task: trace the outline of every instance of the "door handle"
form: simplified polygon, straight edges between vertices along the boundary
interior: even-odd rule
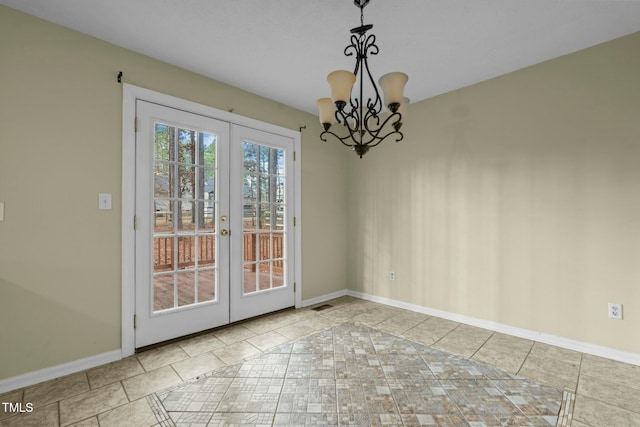
[[[228,236],[229,234],[229,230],[225,229],[222,229],[220,232],[221,235],[224,236]]]

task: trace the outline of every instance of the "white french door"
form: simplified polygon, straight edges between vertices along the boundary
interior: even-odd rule
[[[294,247],[293,218],[294,194],[293,175],[293,141],[289,138],[232,124],[231,169],[231,194],[242,196],[241,203],[237,197],[232,197],[231,214],[232,239],[231,254],[231,269],[230,314],[232,322],[289,307],[294,305],[292,248]]]
[[[226,122],[148,102],[136,100],[138,131],[136,135],[135,209],[136,221],[135,244],[135,347],[141,347],[208,329],[294,305],[292,248],[293,242],[291,206],[293,206],[292,159],[293,141],[288,138],[246,128]]]

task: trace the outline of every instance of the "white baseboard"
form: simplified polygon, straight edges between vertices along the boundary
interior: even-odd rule
[[[0,394],[32,385],[42,382],[79,372],[122,359],[122,350],[116,350],[96,355],[70,362],[36,371],[0,380]]]
[[[381,297],[349,290],[345,294],[358,298],[437,317],[510,335],[559,347],[630,364],[640,366],[640,354],[628,352],[612,348],[529,330],[499,323],[466,316]]]
[[[305,300],[302,301],[302,307],[307,307],[325,302],[334,299],[342,297],[348,295],[347,289],[343,290],[324,295],[317,297]]]
[[[33,385],[42,382],[79,372],[122,359],[122,350],[115,350],[113,351],[97,355],[28,373],[0,380],[0,394],[10,391]],[[347,290],[343,290],[337,292],[302,301],[302,307],[306,307],[324,302],[347,295]]]
[[[349,290],[343,290],[302,301],[302,306],[307,307],[345,296],[352,296],[362,299],[437,317],[506,334],[563,348],[635,365],[640,367],[640,354],[628,352],[593,344],[528,330],[507,325],[466,316],[386,298]],[[122,351],[119,349],[55,366],[9,378],[0,380],[0,394],[92,368],[122,359]]]

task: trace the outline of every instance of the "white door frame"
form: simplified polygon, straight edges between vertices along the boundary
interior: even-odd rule
[[[293,138],[296,155],[294,166],[294,192],[295,196],[294,213],[297,223],[294,229],[294,254],[292,262],[294,263],[294,280],[297,286],[295,297],[295,308],[302,306],[301,259],[301,193],[300,189],[301,167],[301,143],[300,132],[242,116],[158,92],[124,83],[123,88],[122,145],[122,218],[121,231],[122,243],[121,256],[122,318],[121,322],[122,358],[127,357],[135,353],[134,315],[135,311],[135,233],[134,229],[135,201],[135,143],[136,133],[135,129],[136,105],[137,99],[159,104],[251,128]]]

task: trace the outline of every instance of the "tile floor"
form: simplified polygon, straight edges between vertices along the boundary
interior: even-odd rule
[[[333,426],[344,425],[365,427],[387,425],[407,426],[462,425],[488,426],[505,425],[556,427],[563,394],[556,388],[539,384],[458,356],[359,324],[347,322],[277,347],[264,354],[218,370],[198,380],[155,394],[149,402],[167,426],[218,425],[230,424],[291,426],[322,425]]]
[[[414,342],[453,354],[476,363],[504,371],[546,386],[574,391],[576,395],[571,425],[576,427],[597,426],[615,427],[640,426],[640,367],[567,350],[449,321],[350,297],[344,297],[328,302],[334,307],[317,312],[309,308],[285,311],[234,325],[143,352],[121,361],[0,395],[1,402],[31,402],[35,408],[34,412],[17,415],[5,413],[0,406],[0,426],[8,427],[19,426],[121,426],[150,427],[171,425],[170,421],[159,422],[154,412],[159,398],[176,386],[193,382],[195,378],[228,367],[232,368],[244,360],[274,357],[274,348],[347,322],[408,339]],[[433,425],[493,425],[491,420],[479,420],[474,423],[437,420]],[[318,424],[332,424],[332,420],[321,413],[312,421]],[[211,418],[211,425],[233,424],[239,420],[221,420]],[[285,390],[295,396],[297,383],[291,382]],[[318,379],[316,396],[323,396],[323,386]],[[302,372],[308,364],[302,357],[297,368]],[[394,418],[382,418],[379,422],[394,425]],[[348,382],[343,388],[336,385],[336,389],[351,393]],[[333,401],[318,400],[319,409]],[[372,376],[372,387],[379,387]],[[268,419],[256,421],[271,424]],[[342,379],[336,374],[335,382]]]

